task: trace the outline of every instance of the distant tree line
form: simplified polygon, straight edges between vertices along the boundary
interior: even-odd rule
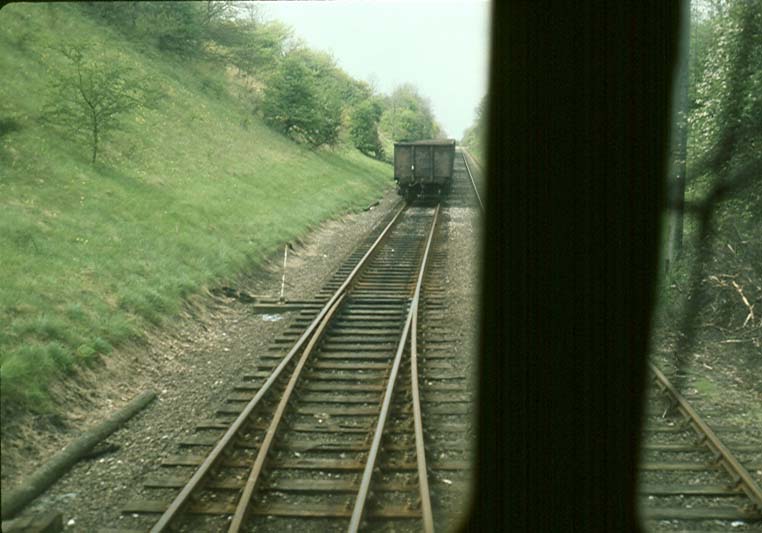
[[[472,151],[483,161],[484,159],[484,151],[486,147],[487,121],[487,96],[484,95],[475,110],[475,116],[473,124],[465,131],[461,143]]]
[[[269,126],[296,141],[314,147],[350,144],[368,156],[381,159],[387,157],[389,144],[398,140],[412,140],[437,137],[442,133],[427,102],[411,84],[401,85],[390,96],[379,94],[366,82],[353,79],[338,67],[330,55],[310,50],[292,36],[290,29],[278,22],[262,22],[253,6],[227,1],[186,2],[126,2],[88,2],[79,4],[86,14],[107,24],[139,44],[188,61],[196,60],[222,62],[236,68],[241,76],[256,79],[256,88],[249,96],[252,108]]]

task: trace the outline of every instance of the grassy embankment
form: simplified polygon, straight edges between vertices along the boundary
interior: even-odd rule
[[[255,265],[287,241],[330,217],[367,205],[391,184],[389,167],[348,149],[315,152],[305,149],[270,131],[255,118],[246,102],[235,96],[234,81],[225,75],[223,67],[170,58],[148,47],[140,49],[114,32],[83,17],[74,5],[8,5],[0,11],[0,166],[0,341],[2,401],[4,415],[22,408],[48,409],[47,385],[78,367],[97,360],[128,340],[139,338],[147,325],[158,325],[179,311],[185,297]],[[97,164],[91,165],[89,147],[62,130],[45,125],[41,113],[55,75],[70,66],[52,47],[83,36],[143,75],[165,96],[158,108],[127,116],[121,129],[104,139]]]

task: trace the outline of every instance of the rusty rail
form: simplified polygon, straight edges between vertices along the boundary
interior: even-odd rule
[[[411,309],[412,318],[411,337],[411,389],[412,395],[417,462],[424,532],[431,533],[434,529],[432,508],[428,481],[423,432],[423,426],[420,402],[420,397],[418,373],[417,344],[418,309],[423,280],[438,215],[439,207],[437,209],[422,263],[421,272],[418,279],[413,300],[415,309]]]
[[[151,533],[157,533],[169,530],[172,523],[181,513],[183,509],[191,500],[194,493],[202,486],[204,481],[221,459],[224,452],[233,441],[264,396],[271,388],[285,368],[313,335],[325,318],[344,295],[359,273],[398,220],[406,206],[403,204],[369,249],[299,338],[288,353],[267,379],[262,387],[248,403],[195,472],[189,481],[182,489],[156,523],[151,529]]]
[[[361,524],[379,451],[385,424],[387,419],[402,358],[409,338],[414,348],[416,346],[413,332],[417,325],[417,315],[421,289],[440,209],[439,204],[435,211],[418,275],[416,287],[402,334],[399,341],[392,368],[385,392],[381,410],[364,470],[348,529],[352,533],[357,532]],[[433,532],[433,520],[427,475],[417,375],[417,362],[413,359],[411,365],[414,419],[416,439],[416,458],[421,499],[421,505],[425,532]]]
[[[744,492],[750,499],[755,512],[762,516],[762,490],[743,465],[738,461],[734,455],[723,443],[711,428],[697,413],[657,367],[649,363],[650,368],[654,375],[657,383],[661,390],[667,392],[671,397],[682,416],[687,419],[693,429],[698,435],[701,441],[715,456],[717,461],[734,480],[735,486]]]
[[[264,467],[266,459],[288,404],[305,365],[319,339],[343,301],[347,293],[342,293],[331,307],[322,320],[307,346],[303,352],[294,370],[287,386],[283,394],[269,426],[238,502],[236,509],[228,529],[229,533],[237,533],[243,525],[257,482]]]

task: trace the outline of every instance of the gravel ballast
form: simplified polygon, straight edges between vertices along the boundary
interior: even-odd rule
[[[49,453],[57,451],[81,431],[108,415],[138,392],[149,388],[157,391],[159,400],[105,441],[119,449],[80,463],[22,512],[22,516],[55,510],[62,512],[66,531],[94,531],[101,527],[121,527],[120,508],[141,493],[142,482],[158,471],[162,459],[178,453],[178,442],[193,435],[195,422],[210,418],[243,373],[257,365],[259,355],[285,330],[295,312],[279,314],[256,314],[233,293],[277,298],[280,291],[283,255],[271,257],[266,268],[227,285],[236,291],[213,289],[189,304],[188,309],[169,330],[151,332],[149,343],[113,355],[101,368],[87,371],[58,395],[68,394],[72,405],[60,428],[35,429],[32,424],[17,434],[32,437],[34,442],[55,442],[25,451],[23,438],[2,443],[15,459],[27,459],[23,465],[3,459],[3,486],[10,486],[33,469]],[[478,213],[469,208],[448,208],[444,210],[445,230],[445,282],[448,304],[440,323],[456,341],[453,349],[470,376],[475,368],[474,340],[477,333],[478,253]],[[373,227],[393,209],[399,198],[391,192],[373,209],[324,224],[289,250],[285,295],[288,300],[311,299]],[[449,507],[453,524],[464,509],[457,510],[467,499],[467,481],[434,505]]]
[[[54,417],[29,417],[17,426],[3,428],[2,466],[2,489],[10,488],[76,437],[144,390],[153,389],[159,394],[155,403],[106,440],[118,450],[90,460],[80,462],[22,512],[21,516],[52,510],[63,512],[66,531],[91,531],[113,522],[118,517],[120,505],[132,497],[146,475],[157,469],[163,457],[176,453],[178,441],[194,432],[194,421],[209,418],[229,390],[238,383],[242,373],[256,364],[258,355],[286,328],[290,314],[254,314],[250,305],[212,290],[192,299],[183,313],[164,329],[147,333],[148,342],[126,348],[104,360],[100,367],[84,370],[53,393],[65,403],[65,415]],[[391,191],[372,209],[325,223],[289,250],[285,294],[287,300],[310,299],[367,234],[399,201]],[[265,267],[238,280],[234,288],[247,294],[277,298],[281,288],[283,254],[277,254]]]

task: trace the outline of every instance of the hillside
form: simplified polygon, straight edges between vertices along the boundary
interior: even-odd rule
[[[179,311],[185,298],[252,268],[283,244],[327,219],[368,205],[392,185],[390,167],[345,145],[315,149],[297,143],[267,127],[255,113],[240,80],[224,62],[175,56],[133,39],[83,13],[77,4],[14,4],[0,10],[0,68],[4,74],[0,92],[0,266],[0,343],[3,417],[12,417],[29,409],[40,411],[53,409],[46,391],[50,384],[81,367],[114,355],[125,342],[141,338],[146,327],[165,324]],[[140,105],[120,116],[118,125],[100,139],[95,164],[86,138],[52,120],[47,110],[56,105],[54,83],[73,73],[71,62],[60,50],[84,42],[94,62],[121,66],[156,99],[151,105]]]

